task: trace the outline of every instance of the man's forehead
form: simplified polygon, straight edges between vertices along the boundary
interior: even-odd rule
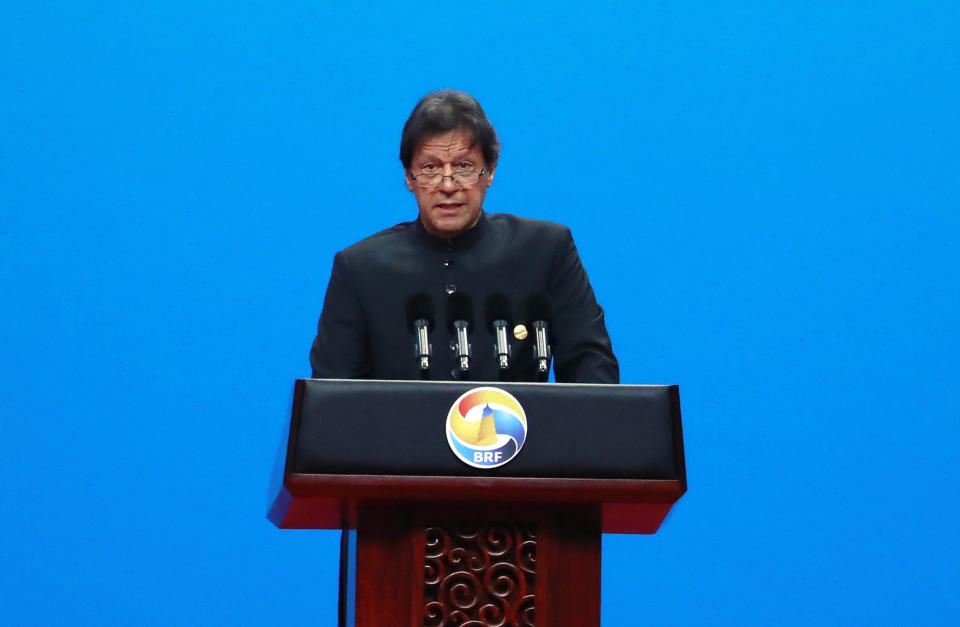
[[[424,138],[416,150],[416,154],[421,155],[428,153],[436,154],[438,153],[447,154],[454,153],[458,155],[470,152],[475,149],[479,151],[479,145],[473,141],[471,133],[467,130],[459,130]]]

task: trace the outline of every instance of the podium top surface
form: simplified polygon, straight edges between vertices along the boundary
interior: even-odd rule
[[[306,379],[297,381],[286,470],[287,475],[342,475],[659,480],[685,483],[678,386],[631,385],[343,380]],[[479,387],[495,387],[510,393],[524,409],[528,427],[523,447],[512,461],[496,469],[478,469],[465,464],[453,453],[448,442],[446,424],[451,407],[464,393]]]
[[[359,506],[386,503],[425,506],[436,512],[448,511],[446,507],[487,506],[518,508],[601,508],[604,533],[655,533],[671,506],[687,491],[678,386],[298,379],[297,383],[282,487],[267,515],[280,528],[354,528]],[[523,445],[510,462],[495,468],[476,468],[462,461],[452,450],[447,431],[448,415],[474,410],[471,421],[484,401],[465,404],[483,387],[494,387],[512,396],[527,421]],[[495,418],[495,436],[503,435]]]

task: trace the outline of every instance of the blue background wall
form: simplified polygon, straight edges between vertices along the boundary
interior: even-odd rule
[[[486,208],[569,223],[608,319],[625,382],[681,384],[690,489],[655,537],[607,536],[604,541],[603,625],[948,624],[960,613],[957,490],[958,255],[960,14],[950,2],[673,2],[573,3],[419,3],[391,6],[312,2],[165,2],[142,3],[3,3],[0,7],[0,296],[2,375],[0,439],[0,622],[15,624],[334,624],[336,532],[279,532],[264,519],[273,462],[287,422],[293,379],[308,375],[307,355],[334,251],[416,213],[396,156],[401,125],[420,95],[446,85],[475,93],[500,132],[505,149]]]

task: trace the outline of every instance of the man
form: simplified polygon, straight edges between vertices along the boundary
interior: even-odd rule
[[[534,323],[545,321],[557,382],[618,383],[619,370],[599,307],[567,227],[552,223],[484,212],[483,200],[494,179],[500,145],[496,134],[477,101],[466,93],[445,89],[428,95],[417,104],[402,130],[400,153],[407,185],[419,207],[418,219],[380,232],[336,254],[316,337],[310,354],[314,378],[465,379],[480,381],[527,381],[544,380]],[[425,370],[415,351],[416,320],[429,320],[426,330],[433,353]],[[504,362],[496,345],[495,320],[505,320],[510,354]],[[467,361],[462,360],[464,330],[471,346]]]

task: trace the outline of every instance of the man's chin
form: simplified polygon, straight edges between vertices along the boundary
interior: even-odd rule
[[[442,217],[427,221],[423,221],[427,231],[438,237],[449,239],[459,236],[471,228],[472,224],[469,224],[469,220],[462,215],[453,217]]]

